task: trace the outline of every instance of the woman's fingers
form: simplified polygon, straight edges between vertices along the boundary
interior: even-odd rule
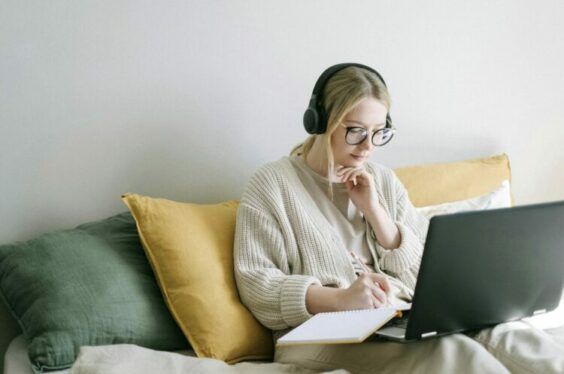
[[[354,170],[354,168],[343,167],[339,169],[338,168],[336,175],[339,177],[344,178],[344,176]]]
[[[340,179],[344,182],[353,181],[358,177],[362,175],[363,171],[362,169],[356,169],[352,168],[344,171],[339,175],[339,172],[337,175],[342,178]]]
[[[385,275],[381,274],[374,273],[370,273],[367,275],[371,278],[373,282],[378,284],[381,289],[383,289],[385,293],[389,293],[390,291],[390,284],[387,277]]]
[[[386,294],[384,291],[379,285],[376,284],[372,287],[370,287],[375,300],[375,306],[378,307],[382,306],[387,304],[387,299],[388,299]]]
[[[388,280],[386,276],[382,274],[370,273],[366,275],[370,278],[371,284],[371,290],[378,304],[377,308],[378,307],[388,304],[388,297],[390,290],[390,285]]]
[[[341,176],[347,173],[357,170],[362,170],[362,168],[350,167],[339,167],[337,170],[337,176]]]
[[[388,297],[389,285],[385,276],[381,274],[369,273],[362,273],[355,282],[357,286],[356,289],[362,293],[365,301],[362,303],[368,303],[367,307],[378,308],[388,304]]]

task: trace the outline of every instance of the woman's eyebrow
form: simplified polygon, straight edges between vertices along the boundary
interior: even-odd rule
[[[369,127],[369,126],[360,121],[356,120],[343,120],[346,122],[350,122],[354,123],[359,124],[365,127]],[[385,121],[384,123],[376,124],[375,127],[377,127],[386,125]]]

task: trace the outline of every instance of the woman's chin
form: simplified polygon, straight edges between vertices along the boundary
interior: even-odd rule
[[[363,163],[361,162],[345,162],[347,163],[342,163],[336,164],[336,167],[341,166],[347,168],[361,168],[363,167]]]
[[[362,167],[367,159],[366,157],[356,157],[350,156],[345,159],[338,161],[335,162],[336,166],[341,166],[349,168],[355,168]]]
[[[348,163],[350,167],[359,167],[363,165],[366,160],[366,157],[353,157],[351,156],[348,161],[347,163]]]

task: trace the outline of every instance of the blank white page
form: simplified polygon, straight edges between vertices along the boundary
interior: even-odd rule
[[[317,314],[278,340],[276,345],[315,344],[357,343],[364,341],[367,337],[380,328],[397,314],[397,308],[381,308],[375,309],[358,310]]]

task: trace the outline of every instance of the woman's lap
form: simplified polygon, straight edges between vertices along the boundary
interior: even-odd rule
[[[501,324],[489,329],[484,329],[471,337],[479,342],[487,348],[489,352],[499,360],[513,373],[564,373],[564,345],[554,336],[542,330],[536,328],[527,322],[519,321]]]
[[[293,363],[306,368],[317,370],[329,370],[342,368],[354,373],[435,373],[439,372],[474,373],[503,373],[508,371],[477,342],[462,334],[456,334],[450,336],[407,344],[379,341],[370,341],[360,344],[324,345],[315,345],[284,347],[277,348],[275,358],[277,362]]]
[[[352,373],[467,373],[529,373],[533,372],[556,373],[564,372],[564,349],[552,336],[541,330],[535,329],[521,321],[503,324],[470,335],[458,334],[406,344],[382,341],[368,341],[361,344],[315,345],[280,347],[276,350],[275,361],[296,364],[303,367],[316,370],[330,370],[341,368],[348,370]]]

